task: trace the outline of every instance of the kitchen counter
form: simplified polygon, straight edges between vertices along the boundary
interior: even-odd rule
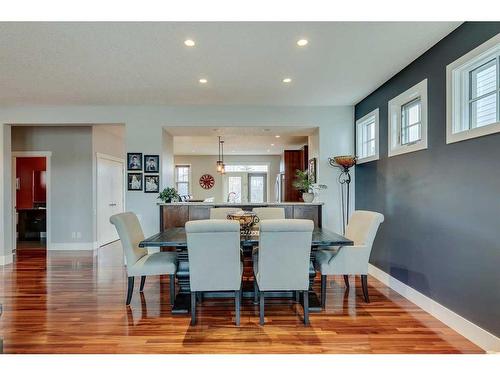
[[[322,209],[323,203],[319,202],[308,203],[300,202],[282,202],[260,203],[235,203],[213,202],[175,202],[171,203],[159,203],[160,219],[160,232],[170,228],[183,227],[187,221],[196,220],[209,219],[210,215],[210,209],[216,207],[237,207],[246,210],[251,210],[256,207],[282,207],[285,212],[285,218],[294,219],[308,219],[314,222],[315,227],[321,228],[322,224]]]
[[[304,206],[319,206],[325,204],[321,202],[304,203],[306,202],[275,202],[253,203],[239,203],[217,202],[174,202],[170,203],[157,203],[161,206],[185,205],[198,206],[221,207],[255,207],[292,206],[297,206],[295,205]]]

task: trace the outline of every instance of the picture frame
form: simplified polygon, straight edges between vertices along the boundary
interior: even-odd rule
[[[144,178],[144,192],[147,193],[159,193],[159,187],[160,183],[159,179],[159,175],[145,175]]]
[[[147,173],[159,173],[159,155],[144,155],[144,172]]]
[[[313,184],[317,182],[317,168],[316,170],[317,159],[315,158],[313,158],[309,160],[308,170],[309,176]]]
[[[143,174],[141,173],[128,173],[127,176],[127,187],[128,191],[142,191],[143,187]]]
[[[127,153],[127,170],[142,171],[143,167],[143,164],[142,153],[132,152],[131,153]]]

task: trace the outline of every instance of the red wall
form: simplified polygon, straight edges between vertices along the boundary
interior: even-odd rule
[[[16,191],[16,208],[33,208],[33,171],[46,171],[46,157],[18,157],[16,160],[16,177],[19,178],[20,189]],[[45,202],[46,200],[46,186],[41,184],[35,188],[37,196],[35,200]]]

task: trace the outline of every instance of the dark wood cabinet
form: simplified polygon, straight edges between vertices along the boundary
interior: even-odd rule
[[[210,207],[204,206],[190,206],[189,209],[189,220],[200,220],[209,219],[210,217]]]
[[[312,220],[316,227],[321,227],[321,209],[318,209],[319,206],[306,205],[302,206],[295,205],[293,208],[293,219],[305,219]]]
[[[293,182],[296,177],[296,172],[298,169],[302,169],[302,163],[303,163],[301,150],[284,150],[284,197],[283,201],[288,202],[301,202],[301,193],[293,187]]]
[[[176,227],[183,227],[188,220],[189,222],[189,206],[185,205],[161,205],[160,208],[160,226],[161,230]]]

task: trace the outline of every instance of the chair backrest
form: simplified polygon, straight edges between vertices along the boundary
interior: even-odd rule
[[[260,222],[260,230],[258,260],[257,279],[260,290],[266,291],[285,290],[307,290],[309,285],[309,270],[312,235],[314,224],[312,220],[294,219],[276,219],[272,220],[264,220]]]
[[[204,220],[188,221],[185,226],[187,238],[187,242],[191,291],[210,291],[239,290],[241,283],[240,240],[240,226],[238,221],[228,220],[216,220]]]
[[[226,220],[228,214],[236,212],[241,211],[241,208],[231,207],[222,207],[218,208],[210,208],[210,219],[215,219]]]
[[[346,228],[346,232],[345,236],[353,241],[355,246],[366,246],[371,248],[379,227],[384,220],[384,216],[378,212],[356,210],[352,215]]]
[[[144,235],[139,221],[136,215],[132,212],[125,212],[123,213],[117,214],[110,217],[110,221],[115,227],[120,238],[125,255],[127,265],[132,266],[142,257],[147,254],[147,249],[138,247],[140,241],[144,240]]]
[[[283,207],[258,207],[253,209],[253,211],[257,216],[260,220],[282,219],[285,219],[285,211]]]

